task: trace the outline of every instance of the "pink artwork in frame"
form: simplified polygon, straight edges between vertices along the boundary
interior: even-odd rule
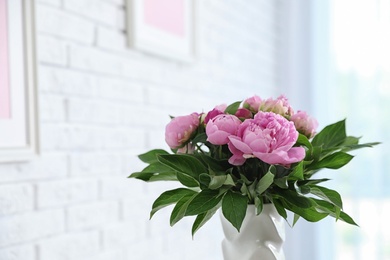
[[[145,23],[158,29],[162,30],[180,37],[185,37],[185,9],[184,0],[163,0],[165,1],[157,0],[144,0],[144,17]]]
[[[6,119],[11,117],[10,100],[9,72],[8,51],[8,37],[7,14],[7,0],[0,0],[0,119]]]
[[[32,159],[39,154],[39,146],[37,105],[36,76],[35,43],[35,15],[34,10],[35,4],[35,0],[0,0],[0,163],[8,162],[24,161]]]
[[[194,36],[195,0],[127,0],[127,14],[128,36],[129,46],[149,54],[156,55],[160,57],[182,62],[193,62],[195,55]]]

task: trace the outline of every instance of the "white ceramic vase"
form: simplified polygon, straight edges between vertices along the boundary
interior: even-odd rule
[[[222,243],[222,247],[224,260],[284,260],[285,258],[282,246],[285,239],[285,221],[277,212],[273,204],[265,204],[263,210],[260,215],[256,215],[254,205],[248,205],[247,211],[239,233],[231,224],[231,223],[226,220],[221,211],[221,221],[225,237]]]

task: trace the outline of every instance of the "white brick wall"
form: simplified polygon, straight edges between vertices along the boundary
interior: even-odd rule
[[[34,206],[34,196],[33,185],[29,183],[24,183],[20,184],[16,184],[2,185],[0,191],[0,217],[10,215],[10,214],[33,210]]]
[[[126,45],[124,0],[36,0],[37,21],[36,25],[37,37],[40,125],[42,153],[40,157],[27,163],[12,163],[0,165],[0,260],[133,260],[163,259],[192,260],[197,259],[214,260],[221,259],[220,244],[222,235],[217,215],[192,240],[190,232],[193,219],[186,219],[172,228],[169,225],[169,210],[160,212],[149,222],[149,210],[154,199],[165,189],[175,187],[173,183],[154,183],[149,185],[125,178],[133,171],[139,170],[143,165],[135,156],[151,148],[164,147],[164,126],[169,120],[168,115],[180,115],[195,111],[207,111],[219,103],[236,101],[257,93],[265,97],[278,94],[277,51],[279,37],[278,8],[282,1],[196,0],[197,10],[196,60],[188,65],[129,49]]]
[[[93,255],[99,254],[100,246],[100,236],[99,231],[95,230],[87,230],[83,232],[70,232],[51,238],[42,240],[38,242],[38,254],[41,260],[54,260],[52,259],[61,260],[85,259]]]
[[[0,259],[15,260],[22,260],[20,259],[27,260],[35,260],[36,258],[35,249],[33,244],[29,244],[27,245],[18,246],[12,247],[8,247],[4,249],[0,249]]]
[[[3,247],[25,242],[29,242],[52,235],[56,235],[64,231],[65,225],[65,215],[62,209],[56,209],[52,210],[43,210],[15,215],[11,215],[1,218],[0,228],[1,226],[0,241],[0,247]]]

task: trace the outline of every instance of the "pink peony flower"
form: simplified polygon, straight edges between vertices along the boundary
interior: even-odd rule
[[[260,105],[262,101],[262,100],[259,96],[255,95],[254,96],[249,98],[244,101],[243,106],[243,107],[248,109],[252,112],[257,113],[259,111]]]
[[[226,104],[222,104],[217,106],[213,109],[214,110],[209,111],[205,117],[204,122],[206,124],[212,119],[216,116],[222,114],[224,114],[224,112],[227,107],[227,105]]]
[[[282,95],[275,100],[271,98],[268,99],[261,102],[259,111],[260,110],[266,112],[273,112],[277,114],[281,115],[285,117],[288,117],[294,114],[294,112],[288,101],[288,99]]]
[[[196,131],[199,124],[199,114],[194,113],[184,116],[179,116],[174,118],[167,124],[165,132],[165,139],[167,144],[173,149],[181,147],[189,140],[192,134]]]
[[[218,110],[219,110],[223,112],[226,110],[227,106],[226,104],[221,104],[219,105],[218,105],[214,108]]]
[[[240,126],[241,122],[236,116],[232,115],[224,114],[220,114],[215,117],[208,122],[206,126],[206,135],[208,136],[207,141],[215,145],[220,145],[227,144],[229,141],[228,136],[236,134],[239,126]]]
[[[229,160],[229,163],[236,165],[242,165],[247,158],[255,157],[269,164],[274,164],[289,165],[289,164],[301,161],[305,156],[305,150],[301,147],[292,147],[296,142],[298,137],[298,133],[294,126],[293,122],[288,121],[287,119],[277,114],[270,112],[264,112],[260,111],[255,115],[254,119],[250,119],[246,120],[240,125],[236,136],[229,136],[229,141],[228,146],[233,155]]]
[[[250,110],[249,110],[245,108],[240,108],[236,111],[235,116],[236,116],[241,119],[247,119],[252,118],[253,115]]]
[[[298,111],[298,112],[290,117],[290,120],[295,123],[294,124],[296,128],[300,133],[304,135],[310,139],[311,138],[315,136],[316,130],[318,126],[318,123],[316,119],[309,116],[306,112],[302,111]]]

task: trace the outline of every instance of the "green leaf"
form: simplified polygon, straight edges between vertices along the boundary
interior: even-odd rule
[[[329,215],[326,213],[321,213],[316,210],[314,206],[309,208],[302,208],[298,206],[292,204],[284,200],[282,200],[282,203],[285,208],[297,214],[306,220],[311,222],[315,222],[319,221],[327,216]]]
[[[342,208],[342,200],[340,195],[338,192],[324,187],[312,185],[311,187],[310,185],[310,193],[319,197],[331,203],[340,208]]]
[[[239,232],[243,221],[246,214],[246,212],[248,204],[248,198],[239,193],[233,192],[229,190],[225,195],[223,198],[222,203],[222,212],[224,216],[237,230]]]
[[[352,136],[347,136],[342,145],[344,146],[349,145],[356,145],[360,142],[359,141],[360,138]]]
[[[280,215],[285,219],[287,219],[287,213],[284,207],[280,201],[281,200],[279,200],[275,198],[274,199],[273,197],[272,202],[274,205],[276,209],[279,214]]]
[[[190,194],[192,194],[190,195],[198,193],[194,191],[189,189],[183,188],[177,188],[179,189],[170,190],[163,193],[155,200],[152,206],[152,209],[150,213],[150,218],[160,209],[175,203],[185,196]]]
[[[286,201],[290,204],[303,209],[312,207],[312,204],[309,198],[307,198],[298,194],[297,192],[289,190],[284,190],[282,189],[278,191],[278,195],[282,197]]]
[[[303,168],[303,164],[305,163],[301,162],[297,164],[289,175],[289,179],[296,180],[304,180]]]
[[[228,186],[234,186],[236,185],[231,175],[229,174],[227,174],[227,177],[223,185]]]
[[[168,167],[164,165],[159,162],[155,162],[147,166],[140,172],[136,172],[134,173],[129,176],[131,178],[135,178],[143,180],[148,182],[155,181],[177,181],[176,174],[175,172],[174,172]]]
[[[219,160],[212,157],[208,155],[204,154],[199,154],[200,158],[204,163],[208,165],[208,167],[212,169],[214,171],[220,171],[225,172],[228,168],[232,167],[231,166],[228,161],[229,160]]]
[[[231,114],[234,115],[237,111],[239,107],[242,102],[243,101],[239,101],[235,102],[230,105],[226,108],[224,112],[227,114]]]
[[[207,137],[206,133],[202,133],[198,134],[193,138],[191,142],[194,144],[199,143],[205,143],[207,139]]]
[[[196,193],[194,194],[190,194],[186,195],[179,200],[172,211],[170,218],[170,225],[172,226],[175,224],[185,216],[185,213],[189,204],[192,200],[197,194]]]
[[[165,155],[170,154],[166,151],[161,149],[154,149],[138,156],[140,160],[146,163],[151,164],[157,162],[158,162],[157,157],[159,155]]]
[[[151,182],[156,181],[176,181],[178,180],[177,176],[175,172],[163,172],[165,173],[160,173],[154,174],[154,175],[150,177],[149,181]]]
[[[309,150],[310,151],[311,151],[313,147],[312,146],[312,145],[309,140],[305,135],[301,134],[299,134],[296,144],[298,145],[302,145],[306,146]]]
[[[318,161],[323,151],[322,146],[314,146],[312,152],[312,159],[314,159],[314,161]]]
[[[245,183],[243,183],[240,189],[241,194],[248,196],[250,199],[250,201],[252,197],[251,197],[248,187]]]
[[[252,184],[248,185],[247,184],[247,189],[248,193],[246,194],[250,199],[251,202],[257,195],[256,191],[256,187],[258,182],[256,181],[255,180]]]
[[[346,213],[342,211],[340,212],[335,212],[339,210],[339,207],[335,206],[332,204],[328,202],[323,200],[313,199],[317,205],[316,208],[320,211],[328,213],[331,216],[337,219],[339,219],[349,224],[358,226],[358,224]]]
[[[211,181],[211,177],[210,175],[206,173],[203,173],[199,175],[199,182],[206,187],[208,187]]]
[[[256,186],[255,191],[256,189],[256,193],[260,195],[261,194],[265,191],[270,187],[274,180],[274,175],[271,171],[271,168],[274,166],[271,166],[268,172],[261,178]]]
[[[139,179],[145,181],[149,181],[150,179],[155,173],[147,172],[135,172],[131,174],[128,178],[134,178]]]
[[[257,215],[258,215],[262,212],[263,208],[263,200],[261,196],[256,196],[254,202],[255,202],[256,214]]]
[[[287,189],[289,188],[288,183],[288,176],[285,176],[285,177],[274,179],[274,184],[279,187],[283,189]]]
[[[342,211],[340,213],[339,219],[340,219],[345,222],[352,225],[359,226],[353,219],[352,217],[351,217],[346,213]]]
[[[172,169],[164,165],[159,162],[154,162],[150,164],[143,169],[142,172],[148,172],[159,173],[168,172],[172,172]]]
[[[340,121],[333,124],[327,126],[313,138],[312,143],[313,146],[322,146],[324,150],[325,149],[326,149],[337,146],[344,142],[346,138],[345,119]]]
[[[209,188],[213,190],[218,189],[223,185],[224,185],[227,179],[227,175],[222,175],[218,176],[212,176],[211,178],[211,182],[209,184]]]
[[[198,215],[207,211],[213,208],[221,201],[222,197],[220,195],[218,190],[214,190],[207,189],[203,190],[199,193],[197,195],[190,203],[185,214],[186,216],[197,215]]]
[[[214,215],[217,210],[218,210],[219,206],[218,206],[206,212],[199,214],[196,218],[192,227],[192,236],[194,236],[197,231]]]
[[[298,185],[300,186],[305,185],[313,185],[324,182],[331,180],[327,178],[322,178],[324,179],[313,179],[301,181],[298,181]]]
[[[335,215],[336,221],[340,218],[341,210],[341,208],[336,206],[335,207]]]
[[[380,144],[380,142],[373,142],[369,143],[359,144],[360,137],[348,136],[347,136],[343,143],[336,147],[333,147],[329,149],[326,149],[325,152],[330,152],[335,150],[336,149],[341,149],[341,151],[349,151],[367,147],[372,147],[376,145]]]
[[[296,191],[301,195],[305,195],[309,193],[310,193],[310,187],[307,185],[298,185],[298,183],[295,183],[294,186]]]
[[[184,154],[171,154],[167,155],[158,155],[158,160],[163,164],[169,167],[174,170],[188,175],[192,177],[197,180],[198,179],[200,174],[202,173],[206,173],[207,169],[199,160],[194,157],[190,155]]]
[[[299,219],[301,217],[299,215],[294,213],[293,225],[291,226],[295,226],[295,225]]]
[[[318,212],[315,208],[316,207],[307,208],[303,209],[295,206],[292,206],[288,209],[295,213],[299,215],[306,220],[310,222],[317,222],[323,219],[329,215],[330,214],[322,213]]]
[[[310,170],[325,168],[334,169],[338,169],[342,167],[348,163],[352,160],[353,156],[343,152],[336,152],[326,157],[318,162],[311,165],[308,168],[312,169]]]
[[[381,144],[380,142],[372,142],[370,143],[360,144],[350,145],[346,145],[342,146],[342,151],[348,151],[355,150],[363,148],[371,148],[376,145]]]
[[[192,177],[183,173],[179,172],[177,172],[177,178],[180,183],[187,187],[199,187],[200,185],[198,181]]]

